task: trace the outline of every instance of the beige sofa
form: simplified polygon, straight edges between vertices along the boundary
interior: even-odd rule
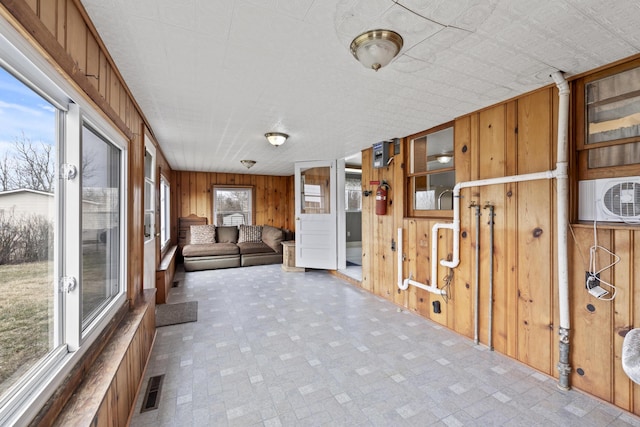
[[[260,226],[249,225],[231,226],[197,225],[191,225],[187,237],[187,243],[182,250],[185,271],[191,271],[282,263],[283,255],[282,241],[293,239],[290,231],[268,225]]]

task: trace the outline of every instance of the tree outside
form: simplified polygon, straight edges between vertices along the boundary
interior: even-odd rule
[[[55,107],[0,67],[0,274],[3,278],[0,295],[0,395],[10,388],[32,367],[54,348],[54,296],[56,291],[54,272],[54,225],[53,210],[45,209],[38,212],[30,206],[11,206],[10,194],[22,189],[26,195],[46,200],[44,205],[51,205],[54,199],[51,195],[55,186],[56,144],[57,132]],[[17,208],[28,213],[16,214]]]

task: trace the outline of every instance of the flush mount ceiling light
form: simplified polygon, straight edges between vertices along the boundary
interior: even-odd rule
[[[256,164],[256,161],[252,160],[240,160],[241,164],[243,165],[248,169],[249,169],[254,165]]]
[[[354,57],[366,67],[376,71],[387,64],[396,56],[403,46],[403,38],[397,33],[390,30],[377,29],[365,32],[356,37],[352,42],[350,46],[350,50]]]
[[[286,133],[274,132],[269,132],[271,133],[266,133],[265,136],[270,144],[277,146],[283,145],[289,135],[285,134]]]
[[[440,155],[437,157],[437,161],[442,164],[444,164],[449,163],[452,159],[453,158],[452,156],[447,154],[442,154],[444,155]]]

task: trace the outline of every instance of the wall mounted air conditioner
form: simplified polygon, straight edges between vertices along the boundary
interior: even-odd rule
[[[579,220],[640,223],[640,177],[625,177],[621,178],[613,178],[579,181]]]

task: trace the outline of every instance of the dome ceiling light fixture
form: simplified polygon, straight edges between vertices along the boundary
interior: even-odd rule
[[[256,164],[256,161],[252,160],[240,160],[241,164],[247,168],[248,169],[249,169]]]
[[[386,66],[399,52],[402,48],[403,44],[403,38],[397,33],[391,30],[378,29],[365,32],[357,36],[352,42],[350,46],[350,50],[354,57],[366,67],[377,71],[382,67]]]
[[[442,164],[446,164],[450,162],[453,158],[454,157],[450,154],[442,154],[437,157],[437,161]]]
[[[277,147],[283,144],[289,136],[287,134],[279,132],[269,132],[271,133],[266,133],[265,136],[270,144]]]

